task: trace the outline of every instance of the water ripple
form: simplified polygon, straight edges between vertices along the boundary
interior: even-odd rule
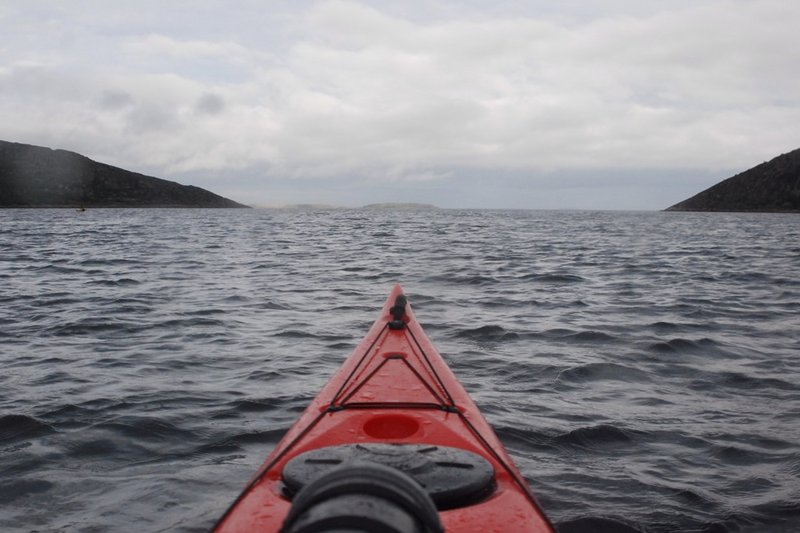
[[[800,520],[800,447],[800,366],[796,326],[800,299],[800,226],[797,215],[436,210],[432,211],[109,210],[41,210],[1,210],[0,361],[0,528],[4,531],[59,530],[127,530],[133,522],[151,530],[205,531],[234,498],[293,421],[365,333],[393,283],[402,282],[425,329],[485,413],[561,532],[692,532],[791,531]]]

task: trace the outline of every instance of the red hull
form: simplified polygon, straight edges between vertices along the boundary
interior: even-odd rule
[[[216,530],[222,532],[278,531],[292,504],[282,494],[281,472],[285,464],[300,453],[327,446],[355,443],[429,444],[463,449],[484,457],[494,468],[497,488],[492,495],[480,503],[439,512],[445,531],[462,533],[515,532],[553,532],[552,527],[498,438],[421,328],[409,306],[405,306],[404,328],[392,329],[389,325],[395,318],[390,310],[403,291],[399,285],[393,289],[379,317],[364,339],[277,445],[246,489],[217,525]]]

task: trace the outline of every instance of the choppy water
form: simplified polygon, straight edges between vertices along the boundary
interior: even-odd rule
[[[206,530],[224,510],[290,424],[366,331],[395,281],[403,284],[423,326],[498,432],[552,518],[562,531],[795,531],[800,518],[800,215],[578,212],[402,211],[114,210],[1,210],[0,219],[0,527],[4,531]]]

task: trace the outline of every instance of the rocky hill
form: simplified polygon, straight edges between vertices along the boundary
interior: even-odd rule
[[[95,161],[73,152],[23,144],[0,141],[0,207],[212,207],[217,208],[248,207],[198,187],[185,185],[128,171]]]
[[[688,199],[669,207],[666,211],[718,211],[741,212],[745,211],[760,212],[800,212],[800,149],[797,149],[727,179]]]

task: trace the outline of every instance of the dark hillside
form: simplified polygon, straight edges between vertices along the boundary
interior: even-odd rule
[[[800,212],[800,149],[797,149],[729,178],[690,198],[668,208],[667,211],[727,211],[780,212]]]
[[[24,144],[0,141],[0,207],[217,207],[221,208],[248,207],[195,186],[186,186],[173,182],[132,172],[94,161],[77,153]]]

